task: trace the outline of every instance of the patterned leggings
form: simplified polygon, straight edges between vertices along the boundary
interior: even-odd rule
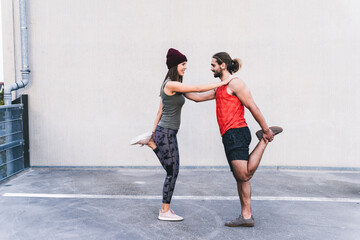
[[[162,202],[170,204],[179,170],[179,156],[178,145],[176,135],[178,131],[176,130],[161,127],[157,126],[155,134],[155,142],[157,146],[154,151],[161,163],[167,174],[164,182],[163,191],[163,198]]]

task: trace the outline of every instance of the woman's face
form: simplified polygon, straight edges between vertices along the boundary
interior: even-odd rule
[[[187,62],[185,61],[177,65],[177,69],[179,76],[184,76],[184,73],[187,68],[186,65]]]

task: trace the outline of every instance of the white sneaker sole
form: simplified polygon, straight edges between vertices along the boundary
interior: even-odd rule
[[[168,218],[163,217],[159,216],[158,215],[158,219],[164,221],[181,221],[184,219],[182,218],[178,219]]]
[[[131,145],[140,144],[141,141],[146,139],[148,138],[150,139],[152,135],[152,133],[150,132],[143,134],[136,137],[131,140],[130,143]]]

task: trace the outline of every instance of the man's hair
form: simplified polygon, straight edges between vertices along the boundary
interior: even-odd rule
[[[242,65],[241,60],[237,58],[233,59],[232,59],[228,53],[224,52],[220,52],[213,55],[213,58],[216,59],[217,62],[220,66],[224,62],[227,68],[227,69],[230,73],[231,74],[236,72],[240,69]]]

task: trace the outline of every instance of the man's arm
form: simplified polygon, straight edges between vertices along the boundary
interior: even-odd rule
[[[208,92],[198,93],[191,92],[189,93],[185,93],[184,96],[190,100],[197,102],[201,102],[215,99],[216,92],[215,88],[214,90],[206,91]]]
[[[228,87],[231,92],[231,94],[233,94],[238,97],[238,98],[241,102],[251,113],[262,129],[264,133],[263,136],[264,140],[272,141],[274,136],[274,134],[269,128],[260,110],[256,104],[255,103],[253,99],[250,91],[243,81],[237,78],[235,79],[234,79],[229,83]]]

